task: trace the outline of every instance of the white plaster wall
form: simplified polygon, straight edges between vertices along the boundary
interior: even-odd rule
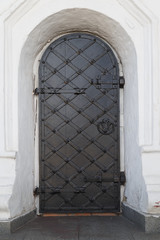
[[[20,62],[25,62],[25,66],[30,65],[30,61],[33,64],[35,57],[47,43],[47,46],[53,38],[58,36],[59,34],[66,33],[70,31],[88,31],[99,35],[108,41],[119,55],[119,50],[123,54],[121,58],[126,59],[128,55],[132,56],[132,61],[135,53],[133,45],[131,41],[123,29],[116,23],[112,20],[98,13],[89,11],[89,10],[72,9],[70,10],[60,12],[55,15],[51,16],[38,25],[30,35],[23,49],[25,49]],[[20,65],[20,69],[22,69],[24,76],[24,84],[32,73],[32,68],[27,67],[27,71],[22,67]],[[131,66],[136,74],[136,62],[131,61],[132,66]],[[127,43],[125,47],[125,52],[124,49],[124,41]],[[116,44],[112,45],[112,41],[116,41]],[[115,25],[117,31],[113,32]],[[40,43],[37,43],[37,39],[40,39]],[[136,100],[136,94],[132,93]],[[24,95],[20,101],[23,102]],[[105,27],[106,24],[108,26],[106,31]],[[29,57],[26,59],[26,52]],[[129,67],[127,59],[126,62],[128,67]],[[19,182],[15,185],[18,186]],[[30,74],[28,73],[30,68]],[[130,72],[127,73],[130,75]],[[103,22],[103,24],[99,24]],[[135,134],[137,135],[137,131]],[[25,191],[24,196],[25,198]]]
[[[19,127],[18,131],[19,135],[18,134],[19,141],[18,150],[16,160],[16,176],[12,196],[9,203],[11,217],[14,217],[18,215],[23,214],[32,210],[35,209],[34,198],[33,194],[34,186],[35,168],[34,170],[35,158],[34,153],[35,153],[34,130],[34,115],[33,96],[32,92],[33,92],[33,77],[31,69],[33,68],[32,62],[30,62],[30,56],[28,56],[28,52],[26,48],[23,55],[27,56],[21,60],[20,68],[25,70],[20,71],[18,85],[18,117],[19,123],[18,127]]]
[[[5,51],[2,60],[5,58],[5,68],[1,63],[1,72],[4,85],[5,99],[2,94],[2,101],[0,105],[5,113],[5,118],[0,119],[4,128],[2,128],[2,146],[4,154],[0,154],[7,156],[7,160],[3,158],[1,163],[4,167],[3,175],[0,170],[0,176],[5,187],[10,184],[10,188],[7,188],[6,193],[0,194],[0,214],[2,219],[17,216],[32,210],[35,206],[33,195],[34,186],[38,181],[35,156],[37,156],[37,142],[35,142],[35,127],[36,115],[32,92],[34,88],[34,83],[33,66],[36,58],[43,48],[47,44],[60,34],[73,31],[87,31],[100,36],[112,46],[121,60],[126,83],[124,91],[124,148],[125,168],[127,180],[125,191],[125,199],[128,205],[139,211],[159,213],[159,208],[154,206],[156,202],[160,199],[160,193],[159,188],[160,184],[157,171],[160,167],[158,160],[160,153],[159,142],[159,113],[158,108],[160,100],[158,96],[158,86],[159,75],[153,74],[153,69],[157,71],[157,63],[152,60],[158,45],[157,37],[151,37],[157,35],[157,18],[141,1],[135,0],[101,0],[97,1],[85,0],[63,0],[59,1],[43,0],[16,0],[18,1],[10,0],[1,15],[1,28],[2,34],[0,42],[2,47],[5,41]],[[150,158],[154,163],[151,174],[146,170],[151,168]],[[5,177],[10,174],[10,180],[5,181]],[[152,106],[154,101],[156,107]],[[15,151],[17,153],[15,162]],[[154,40],[154,48],[152,49]],[[158,2],[155,1],[158,7]],[[145,146],[150,145],[150,148]]]

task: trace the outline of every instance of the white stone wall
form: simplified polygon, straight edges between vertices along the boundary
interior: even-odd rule
[[[159,23],[160,19],[158,9],[160,4],[159,0],[102,0],[96,1],[88,0],[0,0],[0,48],[2,52],[0,56],[0,75],[2,91],[0,97],[0,130],[1,134],[0,147],[0,219],[3,220],[21,215],[34,209],[38,200],[33,198],[33,189],[38,183],[38,150],[37,99],[31,94],[38,81],[37,71],[39,58],[48,44],[62,34],[74,31],[86,31],[98,35],[111,45],[120,60],[126,82],[124,90],[123,106],[121,106],[121,137],[125,142],[121,141],[121,168],[125,168],[127,180],[125,188],[124,197],[126,204],[140,212],[158,214],[160,213],[159,203],[160,199],[160,96],[160,79],[159,75],[160,51],[160,27]]]

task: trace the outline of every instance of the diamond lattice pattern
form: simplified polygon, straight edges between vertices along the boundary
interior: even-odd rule
[[[119,123],[118,119],[119,109],[118,68],[117,61],[110,47],[97,37],[87,34],[71,34],[57,40],[50,45],[43,55],[39,68],[40,88],[43,89],[43,94],[40,94],[40,192],[40,212],[96,212],[119,211],[119,184],[113,180],[119,173]],[[114,128],[110,134],[101,133],[96,126],[105,120],[109,120]],[[102,125],[102,129],[107,127]]]

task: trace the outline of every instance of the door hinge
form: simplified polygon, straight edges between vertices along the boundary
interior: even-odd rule
[[[37,88],[36,87],[33,91],[33,95],[39,95],[39,89]]]
[[[124,88],[125,82],[125,80],[123,76],[120,76],[119,79],[119,86],[120,88]]]
[[[125,172],[120,172],[120,184],[123,185],[124,185],[126,181]]]
[[[36,196],[38,196],[40,192],[39,189],[39,187],[35,187],[34,192],[33,190],[33,195]]]
[[[73,94],[77,95],[81,94],[85,94],[85,92],[86,88],[77,88],[65,89],[57,88],[53,88],[49,87],[51,88],[36,88],[33,90],[33,94],[35,95],[44,94]]]

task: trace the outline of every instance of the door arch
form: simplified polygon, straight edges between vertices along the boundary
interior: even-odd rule
[[[120,209],[120,181],[119,136],[119,71],[117,59],[109,45],[98,37],[87,33],[72,33],[61,37],[49,45],[41,59],[39,69],[39,88],[37,88],[35,93],[39,94],[40,102],[40,212],[106,212],[113,211],[118,212]]]

